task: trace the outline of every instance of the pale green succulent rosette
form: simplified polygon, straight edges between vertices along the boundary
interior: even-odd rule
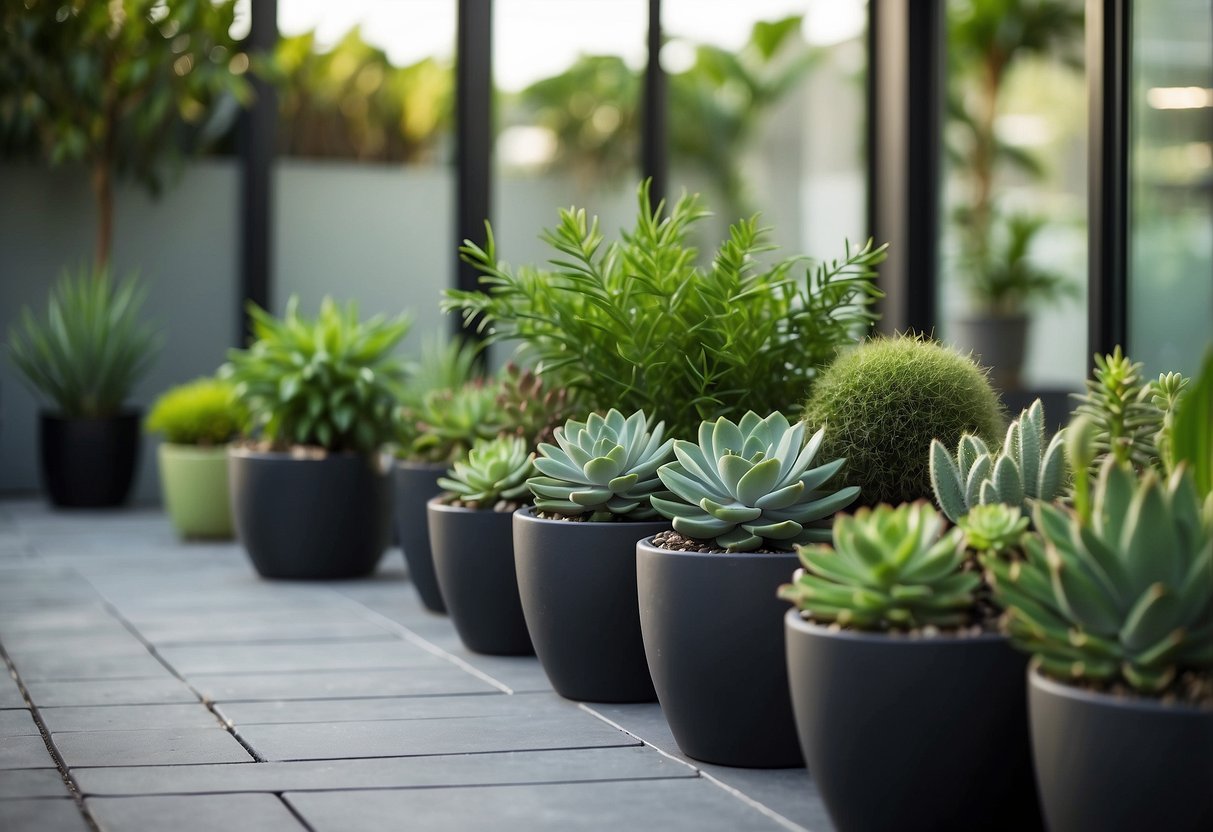
[[[529,453],[525,441],[518,437],[501,436],[490,440],[479,440],[472,446],[466,458],[455,462],[446,477],[438,478],[438,484],[460,502],[471,507],[492,507],[500,501],[527,503],[530,496],[525,480],[533,473],[533,455]]]

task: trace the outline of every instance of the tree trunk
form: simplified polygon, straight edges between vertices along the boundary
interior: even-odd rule
[[[93,163],[92,180],[95,202],[97,209],[97,231],[94,262],[98,270],[106,268],[109,263],[112,245],[114,202],[112,180],[112,172],[108,161],[102,160]]]

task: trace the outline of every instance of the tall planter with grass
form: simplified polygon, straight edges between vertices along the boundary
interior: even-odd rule
[[[159,352],[160,338],[140,315],[146,291],[132,276],[116,283],[107,271],[82,268],[75,274],[66,273],[52,289],[45,314],[37,315],[27,307],[9,335],[10,357],[31,388],[51,403],[40,415],[39,452],[42,482],[53,505],[63,507],[107,507],[123,504],[130,494],[139,448],[139,412],[127,403],[135,384],[148,370]]]

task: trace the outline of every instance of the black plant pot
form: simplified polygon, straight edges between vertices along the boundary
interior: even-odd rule
[[[513,535],[519,588],[526,620],[540,661],[555,690],[567,699],[595,702],[650,702],[657,699],[644,655],[637,597],[635,544],[639,539],[669,528],[669,521],[615,522],[593,523],[537,518],[528,507],[514,513]]]
[[[397,539],[402,549],[410,578],[417,590],[425,607],[434,613],[445,613],[446,609],[435,572],[428,527],[426,503],[443,492],[437,481],[447,470],[447,465],[397,461],[393,469],[393,515]]]
[[[1013,650],[1004,636],[911,638],[836,630],[805,622],[795,610],[785,616],[789,678],[798,733],[808,765],[832,819],[840,832],[1015,830],[1042,828],[1032,774],[1024,684],[1026,657]]]
[[[1058,683],[1034,671],[1029,674],[1029,704],[1034,762],[1045,815],[1051,832],[1134,832],[1147,829],[1171,832],[1208,832],[1213,829],[1213,710],[1105,695]]]
[[[641,626],[648,665],[665,717],[682,752],[695,759],[723,765],[753,767],[792,767],[804,765],[790,702],[784,646],[783,617],[788,605],[776,597],[777,587],[788,580],[798,563],[796,554],[739,554],[680,552],[656,548],[646,539],[636,543],[637,573]]]
[[[62,507],[81,508],[113,507],[126,503],[131,489],[140,445],[139,436],[140,415],[138,411],[128,411],[113,417],[92,419],[66,418],[47,413],[40,414],[40,458],[43,483],[53,505]]]
[[[473,652],[492,655],[530,655],[534,653],[520,602],[514,562],[511,513],[452,506],[442,502],[441,496],[427,502],[428,523],[437,580],[451,618],[464,645]]]
[[[351,453],[330,454],[319,458],[296,457],[291,454],[232,448],[229,467],[233,518],[238,538],[248,552],[257,571],[265,578],[309,579],[335,579],[361,577],[374,571],[390,538],[390,483],[374,459]]]

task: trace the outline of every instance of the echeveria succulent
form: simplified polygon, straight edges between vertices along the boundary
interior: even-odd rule
[[[456,461],[446,477],[438,478],[438,484],[462,503],[475,507],[492,507],[500,501],[528,502],[530,497],[525,481],[533,472],[533,455],[529,453],[525,442],[522,438],[502,436],[493,439],[479,440],[473,445],[465,459]]]

